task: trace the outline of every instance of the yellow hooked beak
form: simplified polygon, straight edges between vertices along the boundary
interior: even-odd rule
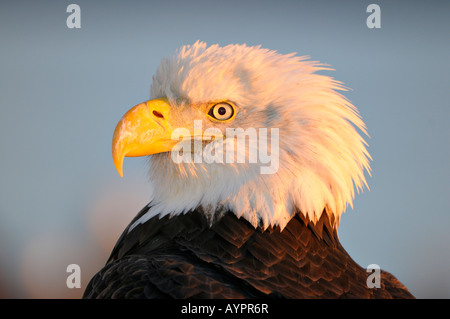
[[[160,98],[147,101],[133,107],[124,115],[115,128],[112,145],[112,152],[114,164],[120,176],[123,177],[123,161],[125,156],[130,157],[144,156],[159,153],[171,151],[174,146],[178,143],[178,140],[171,140],[172,128],[170,124],[170,106],[166,98]]]

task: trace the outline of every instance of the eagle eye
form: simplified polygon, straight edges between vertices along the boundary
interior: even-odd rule
[[[235,112],[233,106],[228,103],[224,102],[220,102],[212,106],[209,110],[208,115],[217,120],[222,121],[228,120],[232,118]]]

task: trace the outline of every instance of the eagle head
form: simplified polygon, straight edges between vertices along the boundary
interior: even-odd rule
[[[313,222],[318,221],[322,214],[328,214],[338,225],[341,214],[353,200],[355,191],[367,187],[364,172],[370,173],[370,156],[366,149],[366,144],[358,130],[367,135],[364,124],[355,107],[337,91],[346,90],[340,82],[316,72],[329,69],[324,65],[293,54],[284,55],[264,48],[244,45],[208,46],[201,41],[182,47],[171,56],[162,60],[151,83],[151,99],[130,109],[117,124],[113,139],[113,160],[121,176],[124,156],[149,156],[149,174],[153,189],[149,212],[135,222],[142,223],[154,216],[183,214],[199,207],[212,219],[225,210],[232,211],[255,226],[284,228],[294,214],[299,213]]]

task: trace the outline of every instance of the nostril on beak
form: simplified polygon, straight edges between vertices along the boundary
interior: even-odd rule
[[[152,112],[154,116],[159,117],[157,118],[162,118],[163,119],[164,118],[163,114],[162,114],[159,112],[155,110],[152,111],[154,112]]]

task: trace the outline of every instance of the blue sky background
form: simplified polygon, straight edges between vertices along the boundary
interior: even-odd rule
[[[450,193],[450,88],[448,75],[450,71],[450,2],[444,1],[213,1],[1,1],[0,10],[0,296],[12,298],[79,298],[91,276],[103,265],[114,243],[131,218],[147,203],[151,189],[147,183],[146,162],[143,158],[127,159],[124,166],[125,176],[122,180],[115,170],[111,157],[111,138],[116,124],[125,111],[148,98],[151,79],[162,57],[172,54],[180,46],[202,40],[210,44],[244,43],[258,45],[284,53],[296,52],[331,65],[336,71],[326,72],[352,89],[344,94],[357,106],[367,125],[369,134],[369,150],[373,158],[372,177],[367,180],[371,190],[356,196],[353,211],[350,207],[342,218],[339,234],[342,244],[362,267],[374,263],[391,272],[419,298],[450,298],[450,206],[448,198]],[[73,263],[80,265],[82,289],[67,289],[66,284],[66,266]],[[81,6],[81,29],[68,29],[66,8],[71,2]],[[381,29],[368,29],[366,8],[372,2],[381,7]]]

